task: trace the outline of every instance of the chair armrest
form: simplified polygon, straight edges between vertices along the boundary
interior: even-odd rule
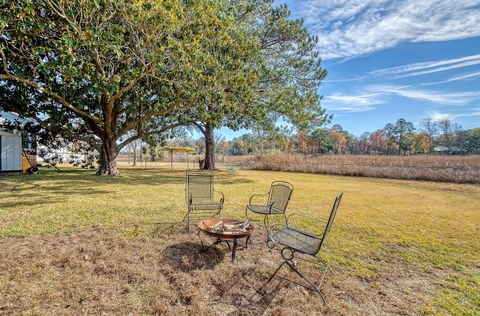
[[[250,197],[249,201],[249,205],[252,205],[252,201],[255,196],[265,196],[270,194],[270,192],[263,194],[255,194]]]
[[[188,205],[192,205],[193,201],[192,195],[190,191],[188,194]]]
[[[219,191],[214,190],[214,192],[220,193],[221,194],[220,203],[221,204],[225,203],[224,202],[224,193]]]
[[[270,226],[266,227],[267,229],[267,234],[268,240],[272,241],[273,243],[277,244],[278,242],[274,237],[277,233],[283,230],[287,226],[280,224],[279,224],[268,225]]]
[[[306,219],[310,222],[314,222],[317,224],[322,224],[326,225],[326,221],[322,219],[316,218],[300,213],[293,213],[286,218],[286,226],[308,236],[313,237],[318,237],[323,236],[323,229],[319,227],[314,227],[322,231],[321,233],[317,234],[311,232],[307,232],[303,230],[298,230],[300,229],[291,226],[291,218],[299,217],[305,219]]]

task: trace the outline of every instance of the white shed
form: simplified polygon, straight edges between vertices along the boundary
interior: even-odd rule
[[[21,136],[3,131],[0,130],[0,173],[21,172],[22,168],[22,138]]]

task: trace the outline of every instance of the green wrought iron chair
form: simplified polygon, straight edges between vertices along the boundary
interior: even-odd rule
[[[201,218],[218,216],[223,208],[224,200],[224,194],[215,190],[214,187],[214,173],[210,171],[186,171],[186,183],[185,187],[186,193],[186,202],[188,207],[188,211],[184,217],[184,221],[188,230],[190,226],[190,218],[193,217]],[[220,198],[215,199],[215,193],[220,194]]]
[[[323,233],[319,235],[296,228],[291,226],[291,217],[298,216],[309,222],[326,222],[299,214],[293,214],[286,218],[285,223],[278,231],[274,226],[269,227],[269,238],[267,245],[270,249],[278,245],[282,246],[281,253],[283,261],[276,270],[262,287],[264,287],[275,277],[297,284],[320,294],[325,305],[325,299],[320,289],[326,274],[328,270],[332,271],[326,262],[319,258],[318,255],[330,231],[343,195],[341,192],[336,198],[331,211],[328,221],[325,226]],[[309,280],[300,270],[294,260],[295,259],[314,264],[323,268],[319,284],[315,285],[313,281]],[[281,268],[285,265],[289,267],[291,272],[295,273],[304,281],[301,283],[291,279],[286,276],[277,275]]]
[[[287,182],[281,181],[272,182],[270,192],[263,194],[256,194],[252,195],[246,208],[245,214],[248,219],[248,213],[249,211],[259,215],[264,215],[264,224],[267,229],[268,218],[266,218],[270,215],[281,215],[285,216],[285,212],[288,206],[291,196],[293,192],[293,185]],[[254,204],[253,200],[258,196],[268,197],[266,202]]]

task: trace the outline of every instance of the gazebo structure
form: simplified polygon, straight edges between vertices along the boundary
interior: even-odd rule
[[[194,153],[197,151],[193,148],[187,147],[179,147],[167,146],[163,148],[171,153],[170,154],[171,169],[173,169],[173,153],[176,152],[182,152],[186,153],[187,169],[189,168],[189,161],[188,157],[189,153]]]

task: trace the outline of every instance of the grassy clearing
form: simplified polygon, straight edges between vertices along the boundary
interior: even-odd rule
[[[232,268],[222,246],[205,256],[198,253],[198,241],[195,234],[182,234],[177,224],[185,212],[183,172],[164,169],[124,169],[120,178],[94,177],[90,171],[69,169],[60,174],[47,170],[35,176],[1,177],[0,184],[0,292],[8,294],[0,297],[0,313],[34,313],[46,314],[91,312],[122,313],[188,313],[200,309],[210,313],[223,314],[229,312],[279,314],[325,312],[333,314],[480,314],[480,238],[480,187],[476,185],[390,180],[265,171],[217,172],[217,189],[226,193],[225,216],[244,217],[244,206],[251,194],[267,192],[271,180],[284,180],[293,184],[295,188],[290,210],[325,219],[337,192],[346,192],[323,257],[334,267],[335,275],[325,287],[329,307],[322,307],[318,298],[293,286],[282,287],[271,300],[240,302],[239,297],[264,281],[279,261],[278,252],[267,250],[262,241],[261,230],[254,237],[254,248],[240,252],[239,265]],[[226,285],[237,278],[243,280],[238,287],[230,291]],[[312,226],[304,221],[301,226]]]

